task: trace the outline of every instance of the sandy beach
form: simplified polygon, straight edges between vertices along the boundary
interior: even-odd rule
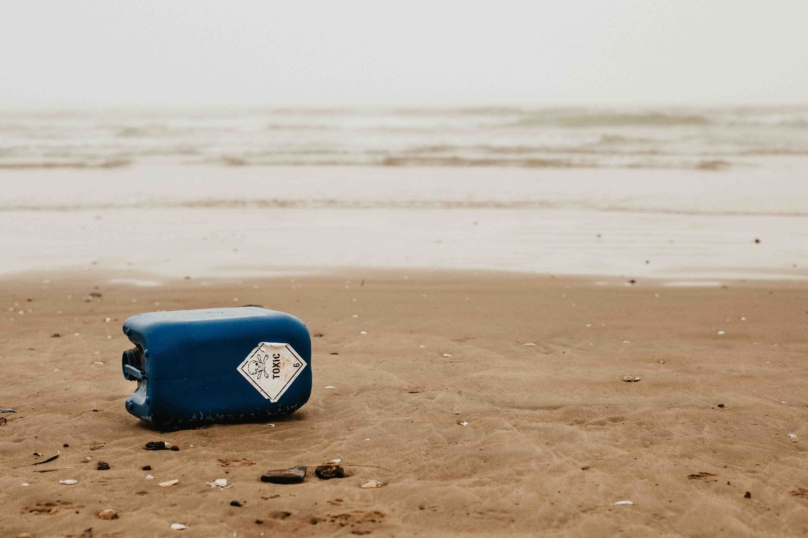
[[[104,272],[12,275],[0,279],[0,358],[3,366],[0,405],[17,411],[1,414],[0,435],[0,535],[75,536],[126,537],[172,535],[171,523],[185,524],[189,536],[355,535],[392,536],[492,535],[627,536],[672,535],[782,536],[808,534],[808,472],[806,415],[808,288],[801,282],[737,281],[710,288],[661,286],[659,282],[480,272],[356,271],[320,275],[237,280],[173,279],[142,275],[161,284],[149,287],[118,283]],[[119,328],[127,317],[141,311],[255,304],[292,313],[305,320],[313,336],[314,391],[310,402],[292,417],[269,424],[219,425],[203,429],[171,432],[152,431],[126,412],[122,403],[134,387],[121,376],[119,356],[129,343]],[[311,475],[300,485],[266,485],[258,479],[265,470],[303,464],[311,466],[339,458],[351,476],[325,481]],[[144,444],[159,439],[178,445],[179,451],[146,452]],[[96,515],[107,507],[118,511],[118,520],[100,520]],[[232,487],[222,490],[205,484],[224,477]],[[386,483],[378,489],[359,488],[370,479]],[[640,382],[623,382],[623,376],[638,376]],[[58,453],[58,460],[31,466]],[[178,484],[160,488],[159,483],[176,479]],[[102,460],[110,470],[96,470]]]

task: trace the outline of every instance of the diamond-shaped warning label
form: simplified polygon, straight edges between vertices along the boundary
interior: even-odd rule
[[[261,342],[238,367],[238,371],[250,382],[252,386],[273,403],[277,402],[304,369],[308,365],[289,344],[282,343]]]

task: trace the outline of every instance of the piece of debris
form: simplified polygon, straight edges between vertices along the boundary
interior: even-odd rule
[[[159,483],[160,488],[161,487],[169,487],[174,485],[178,483],[179,481],[178,479],[174,479],[168,481]]]
[[[330,386],[326,386],[323,388],[328,389],[334,389],[337,387],[333,386],[329,385]]]
[[[63,448],[69,448],[69,444],[68,443],[64,443],[63,446]]]
[[[230,506],[237,507],[242,507],[242,503],[236,500],[234,500],[230,502]]]
[[[110,465],[106,462],[100,460],[97,464],[97,470],[101,471],[110,469]]]
[[[806,488],[799,487],[789,493],[791,494],[790,495],[802,498],[808,499],[808,489]]]
[[[641,381],[641,377],[635,376],[623,376],[621,381],[628,382],[637,382]]]
[[[745,491],[744,498],[751,498],[751,492],[747,491],[746,493]]]
[[[26,482],[25,482],[21,483],[22,488],[23,487],[27,487],[31,485],[30,484]]]
[[[320,465],[315,468],[315,475],[319,478],[324,480],[328,480],[334,478],[345,478],[345,472],[343,467],[339,465],[333,464],[329,464],[327,465]]]
[[[87,463],[92,460],[92,457],[88,456],[86,456],[83,461],[83,463]]]
[[[718,475],[707,472],[699,472],[692,474],[688,475],[687,478],[693,480],[698,480],[710,482],[715,482],[718,480],[714,478]]]
[[[336,465],[337,464],[341,463],[342,460],[338,458],[337,458],[335,459],[334,459],[329,462],[328,463]]]
[[[615,502],[615,505],[633,505],[634,503],[630,500],[623,500]]]
[[[63,485],[74,485],[78,483],[78,481],[74,479],[67,479],[63,480],[60,480],[60,484]]]
[[[466,421],[458,421],[457,424],[466,427],[464,426],[468,426],[469,423]]]
[[[302,465],[286,469],[278,470],[271,470],[261,476],[261,481],[264,482],[280,484],[290,484],[303,482],[308,466]]]
[[[221,467],[236,467],[240,468],[255,465],[255,462],[247,459],[231,459],[233,460],[217,459],[217,465]]]
[[[97,516],[99,519],[106,520],[111,520],[118,519],[118,512],[113,509],[105,509],[98,513]]]
[[[383,482],[376,480],[370,480],[364,484],[363,484],[359,487],[366,489],[379,488],[384,486],[385,484]]]
[[[169,448],[169,444],[163,441],[152,441],[154,442],[149,442],[144,446],[145,450],[150,450],[154,451],[159,450],[165,450]]]
[[[205,483],[211,487],[225,488],[224,487],[228,485],[227,484],[227,479],[217,479],[212,482],[207,482]]]
[[[105,445],[105,443],[101,443],[101,444],[96,445],[89,448],[90,451],[93,451],[98,450],[104,447]]]
[[[187,526],[183,524],[178,523],[174,523],[170,525],[172,530],[181,531],[187,529]]]
[[[0,407],[0,413],[16,413],[16,411],[14,409],[10,408]]]
[[[57,454],[42,461],[31,464],[31,466],[45,464],[51,462],[55,460],[59,457],[60,453],[57,450]]]

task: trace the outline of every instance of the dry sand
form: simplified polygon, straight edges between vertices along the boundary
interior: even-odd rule
[[[85,274],[47,283],[29,276],[0,279],[0,406],[17,409],[0,428],[0,536],[81,536],[89,527],[93,537],[173,536],[172,523],[186,524],[188,536],[422,535],[709,536],[808,535],[808,490],[808,449],[808,288],[803,284],[732,283],[722,288],[669,288],[645,282],[594,286],[592,280],[497,274],[355,273],[327,277],[244,281],[181,280],[139,289]],[[125,411],[123,402],[135,386],[122,378],[118,358],[129,343],[119,330],[124,318],[144,310],[197,308],[253,303],[292,313],[306,321],[313,335],[314,390],[310,402],[299,412],[273,426],[250,424],[161,433],[148,429]],[[311,475],[300,485],[266,485],[258,480],[266,469],[324,462],[340,457],[351,476],[324,482]],[[178,444],[180,451],[147,452],[142,446],[153,439]],[[119,512],[118,520],[99,520],[95,514],[110,507]],[[234,487],[220,491],[205,483],[223,477]],[[378,490],[358,487],[372,478],[387,484]],[[30,466],[59,452],[52,464]],[[96,471],[98,461],[108,462],[112,469]],[[174,479],[179,483],[163,489],[158,483]],[[641,382],[622,382],[626,375],[641,377]],[[95,290],[102,297],[82,299]]]

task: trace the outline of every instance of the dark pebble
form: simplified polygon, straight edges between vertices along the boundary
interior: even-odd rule
[[[718,404],[719,409],[720,408],[724,408],[726,406],[723,404]]]
[[[142,469],[144,471],[151,471],[152,469],[153,468],[149,465],[145,465],[147,466],[143,466]]]
[[[630,280],[629,281],[630,284],[635,284],[636,282],[636,280],[634,279],[632,279]]]
[[[279,470],[271,470],[261,476],[261,481],[264,482],[280,484],[290,484],[303,482],[306,474],[307,468],[305,465],[301,465],[287,469]]]
[[[110,469],[110,465],[106,462],[102,461],[99,461],[97,464],[97,470],[108,470]]]
[[[242,503],[236,500],[234,500],[230,502],[230,506],[237,507],[242,507]]]
[[[63,443],[63,448],[69,448],[69,444],[65,443],[64,445]]]
[[[326,480],[334,478],[345,478],[345,472],[343,467],[338,465],[330,464],[328,465],[323,465],[316,467],[315,472],[316,476],[321,479]]]
[[[173,444],[170,448],[171,451],[178,451],[180,450],[178,446],[174,445]]]
[[[260,525],[264,523],[264,521],[260,519],[256,519],[255,522],[256,524]]]
[[[751,498],[751,492],[747,491],[744,495],[744,498]]]
[[[55,333],[50,336],[53,338],[59,338],[61,335],[59,333]]]
[[[159,441],[155,442],[150,442],[146,443],[145,448],[146,450],[150,450],[154,451],[159,450],[166,450],[167,448],[166,443],[163,441]]]

